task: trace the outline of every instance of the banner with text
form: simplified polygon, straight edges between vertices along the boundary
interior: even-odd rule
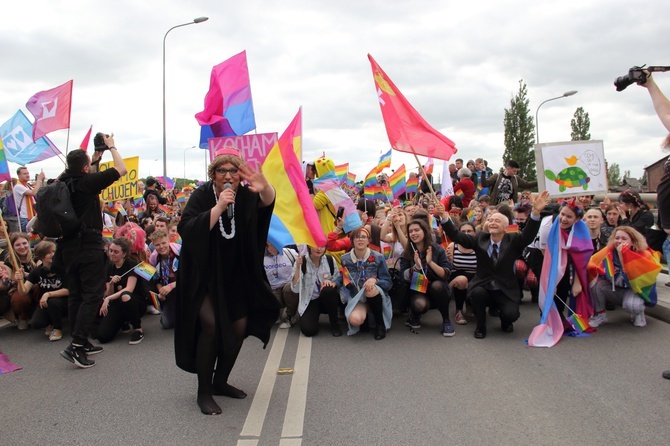
[[[232,147],[238,149],[245,162],[252,164],[255,169],[259,170],[264,162],[268,154],[278,140],[278,133],[265,133],[263,134],[255,134],[212,138],[208,139],[210,162],[217,150],[224,147]]]
[[[104,203],[108,202],[122,200],[134,197],[138,195],[138,189],[137,185],[139,178],[139,157],[123,158],[128,172],[122,177],[106,189],[101,192],[100,196]],[[114,165],[113,161],[100,163],[99,168],[101,172],[113,167]]]

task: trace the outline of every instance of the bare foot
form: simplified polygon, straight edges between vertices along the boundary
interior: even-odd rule
[[[213,395],[219,395],[237,399],[244,399],[247,395],[243,390],[238,389],[227,383],[221,385],[213,384]]]
[[[201,412],[206,415],[217,415],[222,413],[222,410],[214,400],[212,395],[206,394],[198,394],[197,399],[197,403],[200,408]]]

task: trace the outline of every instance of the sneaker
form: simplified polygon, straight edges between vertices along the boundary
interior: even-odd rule
[[[50,336],[53,330],[53,326],[51,325],[50,325],[45,329],[44,333],[46,336]]]
[[[75,347],[71,344],[59,353],[65,359],[76,365],[77,367],[82,368],[89,368],[95,365],[95,361],[88,359],[85,351],[83,347]]]
[[[457,311],[454,318],[454,322],[459,325],[466,325],[467,323],[467,321],[461,311]]]
[[[126,322],[122,325],[121,332],[125,334],[131,332],[131,327],[130,323]]]
[[[598,313],[591,317],[588,322],[591,327],[595,328],[608,322],[608,320],[605,312],[601,312],[603,313]]]
[[[134,345],[139,344],[144,339],[144,335],[142,331],[136,330],[135,330],[131,336],[131,338],[129,342],[129,344]]]
[[[636,315],[632,316],[632,322],[634,326],[638,327],[642,327],[646,326],[646,319],[644,313],[641,313]]]
[[[444,320],[443,323],[442,331],[442,335],[446,337],[451,337],[455,335],[455,331],[452,324],[450,320]]]
[[[94,355],[103,351],[103,347],[94,345],[89,341],[87,341],[83,348],[88,356],[93,355]]]
[[[148,305],[150,306],[147,306],[147,313],[153,315],[160,315],[161,313],[161,311],[156,308],[152,305]]]
[[[58,329],[53,329],[49,337],[49,341],[57,341],[61,339],[62,339],[62,331]]]
[[[299,316],[296,315],[288,317],[279,325],[280,330],[281,329],[285,329],[293,327],[298,321],[298,317]]]
[[[413,329],[416,329],[421,328],[421,321],[420,323],[421,318],[420,315],[415,315],[410,312],[410,315],[408,319],[405,323],[405,325]]]
[[[18,319],[17,323],[19,331],[20,330],[25,330],[29,328],[29,324],[27,320]]]

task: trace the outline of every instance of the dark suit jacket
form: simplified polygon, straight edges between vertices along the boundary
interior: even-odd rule
[[[488,254],[488,249],[491,242],[489,233],[480,231],[475,237],[458,231],[451,220],[442,223],[442,227],[448,237],[455,242],[463,247],[475,250],[477,259],[477,272],[469,283],[468,295],[473,288],[485,285],[494,280],[509,299],[516,303],[520,302],[519,290],[514,268],[515,261],[520,257],[525,247],[529,245],[535,237],[540,226],[540,221],[529,218],[522,233],[506,233],[499,245],[499,258],[495,265]]]

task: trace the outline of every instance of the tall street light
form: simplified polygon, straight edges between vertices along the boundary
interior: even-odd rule
[[[193,149],[197,147],[195,145],[185,149],[183,154],[184,158],[184,175],[183,177],[185,181],[186,162],[185,164],[185,155],[187,151]]]
[[[540,144],[539,143],[539,129],[538,116],[539,110],[542,105],[547,102],[566,97],[571,96],[577,93],[578,91],[573,90],[571,91],[565,92],[563,95],[546,100],[539,105],[536,111],[536,143]]]
[[[208,17],[197,17],[193,21],[174,26],[166,32],[163,39],[162,52],[163,57],[162,72],[162,88],[163,110],[163,176],[164,184],[167,184],[167,159],[166,136],[166,63],[166,58],[165,45],[167,36],[173,29],[194,24],[202,23],[208,20]]]

